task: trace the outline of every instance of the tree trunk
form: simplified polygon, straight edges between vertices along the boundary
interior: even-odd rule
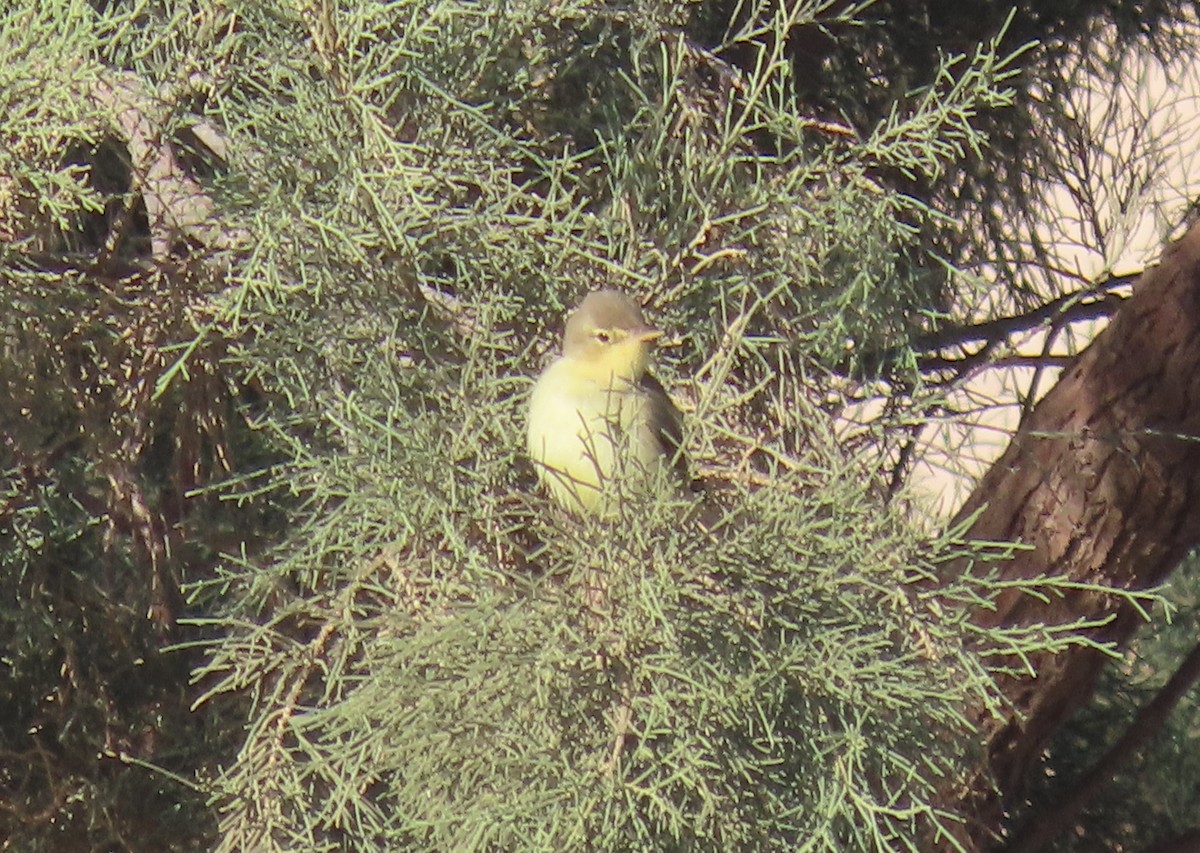
[[[1138,589],[1159,583],[1200,540],[1200,228],[1197,224],[1135,283],[1132,295],[1108,326],[1063,374],[1058,383],[1037,406],[959,512],[960,519],[979,512],[968,534],[973,539],[1017,542],[1025,546],[999,569],[1004,579],[1050,576]],[[1001,826],[1005,804],[1019,794],[1021,781],[1054,733],[1088,697],[1106,657],[1094,649],[1074,648],[1061,654],[1034,656],[1035,677],[1007,679],[1002,686],[1013,707],[1009,718],[987,728],[989,767],[1000,797],[981,789],[972,795],[981,821],[973,834],[977,849],[988,849]],[[1131,605],[1087,591],[1044,601],[1012,589],[1000,598],[996,610],[979,612],[977,622],[987,625],[1061,624],[1079,617],[1115,616],[1098,638],[1124,644],[1141,621]]]

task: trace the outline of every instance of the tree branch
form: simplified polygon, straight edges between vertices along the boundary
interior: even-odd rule
[[[1016,334],[1033,330],[1050,322],[1070,323],[1110,316],[1126,298],[1116,293],[1119,288],[1128,287],[1138,276],[1130,275],[1107,279],[1085,290],[1069,293],[1022,313],[977,324],[949,327],[915,338],[913,348],[920,351],[929,352],[955,347],[961,347],[974,342],[999,343]]]
[[[997,568],[1001,581],[1044,577],[1136,590],[1159,584],[1200,541],[1200,440],[1200,372],[1200,223],[1166,252],[1160,263],[1143,274],[1108,325],[1074,361],[1023,422],[1004,453],[981,479],[953,523],[971,522],[965,536],[971,540],[1016,543],[1022,547]],[[1039,653],[1022,660],[1037,676],[1004,675],[998,684],[1012,706],[1001,717],[979,716],[987,739],[989,783],[982,783],[970,794],[981,822],[970,830],[977,849],[991,844],[1001,829],[1007,801],[1018,796],[1026,773],[1040,758],[1044,745],[1089,695],[1107,656],[1097,648],[1078,647],[1059,653]],[[1116,597],[1082,589],[1042,600],[1021,592],[1019,583],[973,615],[982,629],[1109,620],[1095,641],[1120,646],[1144,620],[1136,608]],[[964,561],[946,567],[947,577],[979,569]],[[1015,320],[985,326],[990,334],[1017,328]],[[1061,304],[1057,311],[1099,310]],[[1038,319],[1056,316],[1051,307],[1043,306]]]
[[[1087,289],[1060,296],[1025,312],[975,324],[950,326],[916,337],[907,347],[925,355],[918,358],[918,368],[924,374],[951,373],[945,379],[949,381],[957,380],[990,361],[998,347],[1016,335],[1049,325],[1061,326],[1111,317],[1128,298],[1116,291],[1129,285],[1138,276],[1128,275],[1107,279]],[[900,350],[893,349],[865,359],[868,374],[886,372],[900,360]],[[944,352],[956,349],[961,352],[956,355]]]

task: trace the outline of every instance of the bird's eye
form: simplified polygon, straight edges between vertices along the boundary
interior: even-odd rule
[[[611,343],[612,335],[606,330],[601,329],[594,332],[594,336],[600,343],[605,344]]]

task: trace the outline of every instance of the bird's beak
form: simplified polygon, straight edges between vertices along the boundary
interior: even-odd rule
[[[647,343],[655,341],[663,336],[664,332],[662,330],[652,327],[647,327],[635,333],[634,337],[639,341]]]

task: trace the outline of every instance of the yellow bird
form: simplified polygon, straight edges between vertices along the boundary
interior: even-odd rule
[[[561,356],[548,366],[538,378],[528,407],[527,446],[539,477],[559,503],[578,514],[611,515],[616,507],[611,505],[612,492],[603,485],[617,475],[638,490],[648,490],[662,467],[671,466],[686,477],[686,463],[680,450],[682,439],[681,416],[662,386],[647,370],[653,345],[663,332],[646,322],[639,305],[623,293],[608,290],[589,293],[567,321]]]

